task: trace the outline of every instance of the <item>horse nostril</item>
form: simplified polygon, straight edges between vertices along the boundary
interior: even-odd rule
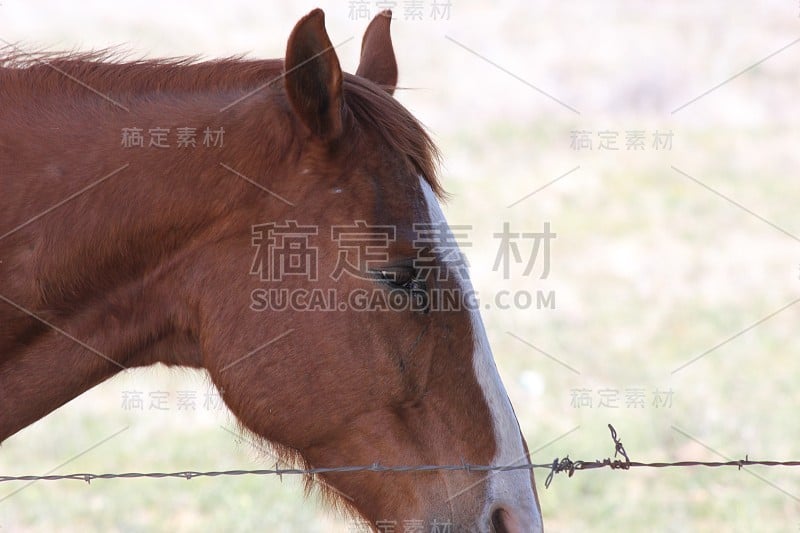
[[[511,533],[506,524],[506,521],[508,516],[506,511],[502,508],[498,508],[494,510],[491,516],[491,522],[493,529],[493,533]]]

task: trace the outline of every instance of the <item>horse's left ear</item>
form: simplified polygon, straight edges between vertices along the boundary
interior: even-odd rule
[[[365,32],[362,43],[360,62],[356,74],[370,80],[384,88],[389,94],[393,94],[398,80],[398,69],[391,39],[390,28],[392,13],[389,9],[378,14],[371,22]]]
[[[285,62],[285,76],[284,83],[288,97],[296,114],[315,136],[324,140],[332,140],[342,135],[343,123],[342,71],[334,49],[325,28],[323,10],[315,9],[297,23],[288,40]]]

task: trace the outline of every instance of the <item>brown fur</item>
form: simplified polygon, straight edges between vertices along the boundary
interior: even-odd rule
[[[302,465],[487,463],[496,451],[491,417],[472,367],[472,332],[467,312],[253,312],[249,307],[251,292],[265,283],[250,274],[252,225],[291,220],[319,226],[320,285],[347,291],[380,288],[375,281],[346,277],[336,282],[327,277],[337,259],[330,228],[360,220],[397,227],[397,240],[388,249],[389,263],[414,259],[412,224],[429,221],[417,176],[423,176],[438,195],[443,193],[436,174],[438,152],[425,130],[384,88],[364,77],[340,74],[333,50],[325,51],[326,36],[319,11],[299,22],[289,41],[285,78],[283,61],[228,59],[197,63],[190,59],[125,61],[111,52],[66,55],[5,53],[0,70],[0,236],[0,275],[0,442],[122,369],[159,363],[206,369],[243,428],[274,447],[285,461]],[[456,472],[404,474],[330,474],[323,479],[333,500],[371,520],[448,518],[467,528],[482,505],[480,485],[448,504],[446,495],[481,479],[482,475]],[[225,127],[224,147],[168,148],[121,148],[122,127]],[[293,203],[289,206],[226,169],[223,164]],[[253,354],[255,348],[291,329],[291,334]],[[40,214],[89,185],[89,189],[46,214]],[[309,282],[289,278],[281,287],[302,288]],[[449,288],[453,282],[429,279],[430,287]],[[302,68],[291,67],[307,56],[315,59]],[[376,25],[372,31],[388,32],[388,25]],[[360,69],[367,78],[375,67]]]

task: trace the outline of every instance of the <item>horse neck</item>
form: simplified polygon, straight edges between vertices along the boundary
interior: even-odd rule
[[[8,208],[0,212],[0,233],[86,188],[65,205],[20,232],[17,251],[34,244],[35,253],[24,258],[35,265],[37,288],[43,302],[52,307],[63,301],[72,304],[156,268],[204,234],[210,239],[219,238],[214,229],[226,223],[234,211],[254,202],[259,194],[258,183],[289,174],[284,161],[292,141],[278,92],[255,93],[226,109],[249,85],[227,90],[188,88],[187,71],[212,68],[208,64],[174,68],[175,86],[159,88],[179,94],[153,92],[147,77],[139,82],[145,88],[135,94],[116,95],[127,110],[108,105],[99,112],[97,99],[78,98],[73,102],[68,96],[47,93],[36,98],[16,96],[15,106],[0,113],[0,138],[0,162],[7,171],[2,177]],[[5,140],[20,136],[19,128],[13,126],[24,122],[29,143],[19,143],[22,152],[3,151]],[[102,82],[127,65],[103,65],[93,81],[103,88]],[[179,129],[191,128],[197,136],[192,147],[175,144]],[[144,146],[129,145],[126,136],[135,129],[145,136]],[[166,148],[151,145],[156,130],[167,130]],[[131,79],[122,78],[123,90],[133,91]],[[204,139],[206,130],[219,136],[207,144]],[[262,215],[267,217],[272,206],[266,201]],[[0,252],[14,240],[0,241]],[[228,76],[235,83],[237,71]],[[246,62],[239,70],[248,71]]]
[[[249,179],[263,181],[288,174],[282,135],[264,128],[265,117],[246,122],[247,106],[228,116],[226,145],[217,151],[198,149],[189,156],[174,150],[141,149],[129,151],[120,146],[120,130],[140,120],[143,129],[164,125],[192,126],[209,114],[186,107],[177,109],[157,102],[130,107],[132,115],[109,112],[102,123],[80,106],[65,106],[57,116],[29,113],[25,133],[38,141],[16,153],[0,150],[1,186],[8,193],[3,202],[12,209],[2,221],[4,230],[34,218],[86,186],[92,187],[0,241],[0,294],[6,299],[0,311],[0,441],[124,368],[160,362],[200,367],[197,318],[193,314],[188,286],[200,284],[192,269],[209,256],[208,250],[233,235],[248,237],[247,212],[257,209],[260,221],[279,217],[274,200],[241,177],[220,166],[223,162]],[[11,127],[19,121],[0,122],[0,148],[18,132]],[[57,132],[77,130],[81,135],[66,136]],[[92,185],[116,169],[121,169],[97,185]],[[258,97],[249,104],[257,107]]]

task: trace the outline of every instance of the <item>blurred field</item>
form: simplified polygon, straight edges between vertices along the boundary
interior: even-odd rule
[[[393,35],[401,73],[399,99],[432,130],[444,154],[444,183],[453,196],[446,209],[451,224],[471,225],[469,255],[476,287],[490,305],[483,315],[500,370],[537,463],[560,457],[595,459],[614,453],[605,424],[614,423],[632,459],[649,461],[740,459],[800,459],[800,339],[797,334],[800,303],[737,335],[800,297],[800,226],[798,69],[800,44],[789,47],[679,111],[672,111],[800,37],[798,3],[769,1],[752,4],[721,2],[452,2],[449,20],[431,20],[431,1],[425,0],[423,20],[404,20],[404,2],[396,3]],[[227,412],[203,404],[209,383],[200,373],[155,368],[131,372],[103,384],[8,440],[0,450],[0,474],[200,470],[272,467],[272,462],[230,432],[235,426]],[[1,531],[348,531],[348,524],[313,500],[305,500],[296,479],[235,478],[37,483],[6,498],[22,484],[0,483]],[[211,57],[247,52],[254,57],[280,57],[294,21],[317,5],[324,8],[333,43],[356,37],[338,50],[343,68],[354,72],[365,21],[351,19],[351,2],[246,3],[242,2],[108,3],[3,0],[0,6],[0,39],[53,49],[88,49],[118,45],[149,57],[199,54]],[[558,476],[547,491],[542,485],[546,472],[538,472],[540,498],[548,531],[796,531],[800,525],[800,469],[755,469],[597,471]],[[540,231],[547,221],[556,233],[548,279],[522,275],[522,265],[512,265],[511,280],[492,270],[504,221],[515,231]],[[556,309],[500,309],[489,302],[502,290],[554,291]],[[619,131],[618,152],[597,149],[600,130]],[[575,150],[569,145],[574,131],[592,131],[593,150]],[[646,131],[645,150],[625,150],[625,131]],[[574,112],[455,43],[453,39],[580,112]],[[653,149],[650,137],[655,131],[672,131],[672,149]],[[196,410],[177,409],[178,391],[196,391]],[[159,411],[148,406],[153,392],[167,392],[169,408]],[[143,393],[141,412],[122,405],[131,390]],[[626,406],[626,393],[643,390],[644,406]],[[56,467],[125,427],[122,433],[60,468]],[[618,407],[598,406],[602,394],[618,393]],[[518,200],[576,167],[580,168],[523,201]],[[659,392],[671,391],[670,405],[652,405]],[[593,405],[574,406],[581,389]],[[704,357],[674,373],[677,368],[718,345]],[[519,340],[528,342],[564,364],[557,363]]]

